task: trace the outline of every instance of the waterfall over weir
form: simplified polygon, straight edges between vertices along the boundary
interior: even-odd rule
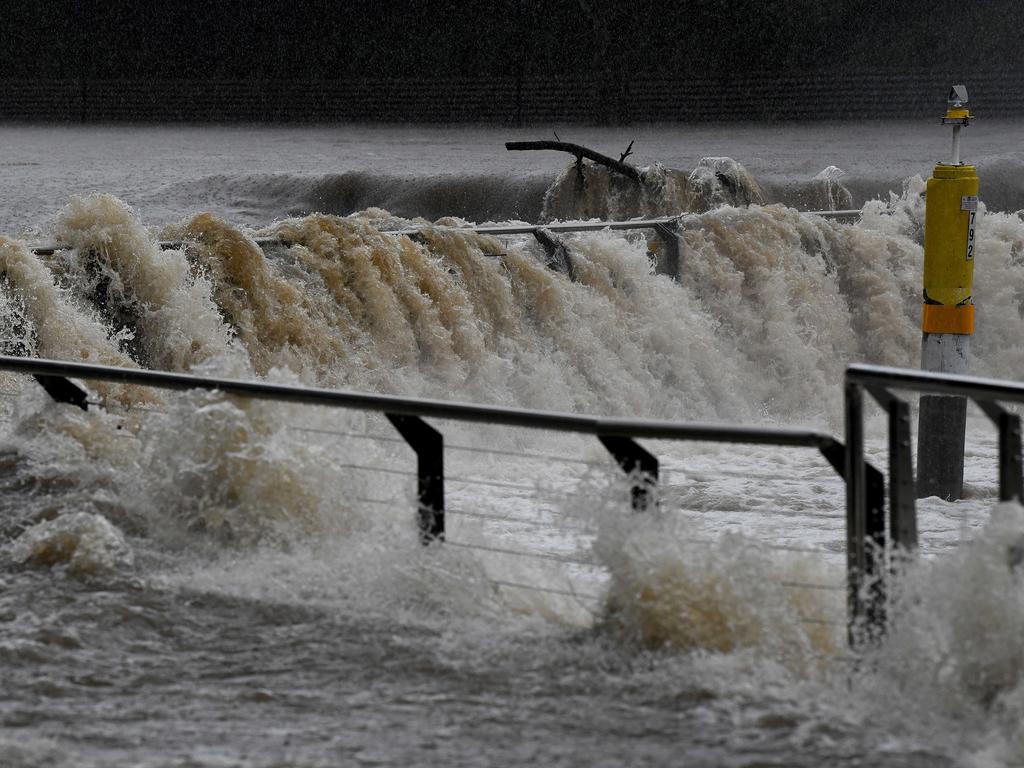
[[[28,378],[0,373],[0,765],[331,765],[355,756],[388,764],[555,763],[724,763],[737,754],[802,766],[852,759],[897,764],[1006,764],[1022,754],[1019,576],[999,558],[1024,532],[1018,506],[995,506],[991,435],[970,428],[966,502],[922,501],[922,559],[894,600],[906,610],[890,641],[851,660],[845,644],[843,485],[825,461],[807,450],[647,441],[662,461],[658,504],[643,516],[629,512],[629,487],[601,444],[591,438],[434,420],[444,435],[448,536],[444,545],[420,547],[415,522],[415,456],[382,416],[205,393],[88,382],[89,411],[56,405]],[[183,208],[173,222],[110,194],[72,195],[53,221],[32,221],[29,236],[0,238],[0,349],[6,354],[600,415],[814,427],[840,433],[842,371],[850,360],[914,367],[919,351],[922,180],[911,176],[900,193],[865,203],[855,223],[811,216],[785,204],[739,165],[718,157],[685,174],[652,168],[652,185],[638,193],[591,166],[582,191],[573,165],[555,178],[538,204],[543,221],[678,215],[680,259],[674,275],[658,268],[660,242],[646,229],[558,234],[572,270],[555,270],[537,238],[473,233],[463,218],[411,219],[371,207],[346,215],[307,213],[261,219]],[[1020,215],[984,210],[979,214],[973,373],[1014,378],[1024,369]],[[839,173],[826,170],[815,183],[834,208],[849,205]],[[869,420],[868,458],[883,465],[882,419]],[[61,248],[37,255],[31,244],[51,241]]]

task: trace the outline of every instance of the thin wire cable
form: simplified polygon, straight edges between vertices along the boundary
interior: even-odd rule
[[[538,490],[536,486],[532,486],[501,481],[496,481],[472,478],[454,475],[447,475],[446,480],[452,482],[502,488],[506,489],[519,490],[535,494]]]
[[[692,516],[713,515],[720,517],[730,515],[761,515],[770,514],[782,517],[824,519],[839,522],[844,522],[844,513],[838,512],[834,514],[827,513],[807,512],[791,513],[779,511],[766,513],[762,510],[696,510],[681,508],[677,511],[682,514],[688,514]]]
[[[536,459],[581,465],[602,467],[612,465],[611,459],[607,462],[600,462],[581,459],[572,459],[561,456],[523,451],[511,451],[499,449],[482,448],[457,444],[447,444],[446,449],[470,452]]]
[[[396,470],[364,465],[342,463],[333,465],[334,467],[342,469],[349,469],[371,471],[379,472],[385,474],[398,475],[402,476],[417,477],[417,473],[404,470]]]
[[[582,560],[552,553],[540,553],[506,549],[504,548],[450,541],[446,541],[447,546],[491,552],[499,554],[549,560],[571,564],[595,567],[601,567],[601,564],[592,561]]]
[[[762,546],[768,549],[818,555],[829,555],[840,556],[844,553],[838,552],[834,552],[821,548],[811,548],[780,544],[760,544],[757,546]],[[717,543],[715,540],[690,538],[686,540],[689,543],[695,543],[707,545],[712,545]]]
[[[601,596],[567,590],[545,587],[489,578],[488,581],[494,585],[509,588],[513,588],[561,595],[579,599],[583,599],[599,601],[603,598]]]
[[[533,486],[470,478],[459,476],[446,475],[446,481],[456,482],[468,485],[476,485],[522,491],[535,494],[548,499],[585,499],[597,501],[606,501],[608,497],[571,491],[561,491]]]
[[[558,462],[588,466],[601,467],[612,466],[612,461],[602,462],[581,459],[574,459],[552,454],[475,447],[466,445],[450,443],[444,446],[446,450],[470,452]],[[404,443],[404,439],[371,433],[359,433],[300,426],[287,427],[294,430],[361,439],[368,439],[392,442]]]
[[[712,470],[700,470],[688,469],[684,466],[677,466],[670,469],[683,472],[694,479],[703,480],[709,477],[733,477],[746,479],[784,482],[784,478],[780,478],[778,474],[766,474],[750,473],[739,470],[714,469]]]
[[[400,504],[398,503],[404,504],[408,503],[408,500],[400,499],[379,499],[363,497],[355,497],[354,500],[358,502],[376,504],[385,505]]]
[[[500,586],[561,595],[576,598],[600,601],[603,597],[598,595],[542,586],[489,578],[490,583]],[[842,620],[804,616],[800,616],[799,620],[803,623],[817,625],[844,627],[846,623]]]
[[[139,404],[125,405],[97,399],[89,399],[85,401],[90,405],[100,407],[108,411],[128,413],[135,412],[154,413],[164,415],[171,415],[171,412],[164,408]]]
[[[460,510],[448,509],[445,513],[490,520],[514,522],[542,527],[546,527],[548,523],[539,521],[535,522],[527,519],[488,515]],[[776,544],[762,544],[766,548],[775,550],[788,551],[811,554],[830,554],[838,555],[842,553],[832,553],[827,550]],[[844,591],[846,587],[800,582],[777,582],[781,585],[793,588],[818,589],[825,590]],[[706,539],[688,539],[688,543],[695,543],[709,546],[717,542]],[[525,555],[530,553],[521,553]]]
[[[785,551],[808,554],[823,555],[841,556],[845,553],[839,552],[835,552],[822,548],[799,547],[799,546],[780,544],[765,544],[764,546],[770,549],[781,551]]]
[[[555,527],[552,521],[540,520],[507,516],[492,515],[458,510],[446,510],[446,514],[461,516],[485,520],[521,524],[542,528],[551,528]]]
[[[778,584],[784,587],[796,589],[804,589],[845,592],[846,587],[842,586],[826,584],[798,582],[791,581],[779,581]]]
[[[449,443],[445,445],[445,450],[460,451],[533,459],[591,466],[606,466],[610,463],[598,462],[581,459],[572,459],[561,456],[523,451],[510,451],[499,449],[482,448],[465,445]],[[404,443],[402,438],[371,433],[360,433],[299,426],[290,426],[289,429],[345,437]]]
[[[330,435],[341,437],[376,440],[386,442],[405,443],[406,441],[401,438],[371,433],[356,433],[301,426],[290,425],[286,428],[290,430]]]

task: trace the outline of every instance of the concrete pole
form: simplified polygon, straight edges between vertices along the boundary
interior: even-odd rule
[[[963,494],[964,451],[966,420],[966,399],[962,397],[935,395],[924,395],[920,398],[918,442],[917,498],[936,496],[949,500],[961,499]],[[967,374],[970,336],[944,333],[922,333],[921,370],[957,374]]]

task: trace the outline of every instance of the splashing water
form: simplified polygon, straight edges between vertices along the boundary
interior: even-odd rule
[[[789,419],[829,412],[835,400],[830,390],[849,359],[906,365],[916,359],[920,247],[915,239],[919,211],[883,215],[868,207],[864,226],[841,225],[779,207],[720,208],[685,218],[681,232],[682,260],[677,281],[654,272],[645,241],[634,236],[591,234],[567,237],[577,279],[547,271],[533,239],[506,239],[428,228],[416,240],[382,233],[380,226],[401,223],[378,212],[343,218],[316,215],[282,222],[269,231],[288,245],[263,252],[249,234],[205,214],[164,233],[186,238],[184,249],[163,252],[126,206],[106,196],[74,201],[58,220],[58,233],[72,247],[46,264],[13,241],[4,247],[14,303],[25,301],[22,325],[9,321],[6,336],[38,337],[40,354],[66,357],[69,343],[79,336],[77,356],[184,371],[211,359],[224,371],[266,373],[277,367],[290,369],[304,380],[422,394],[460,393],[472,399],[537,407],[690,418],[735,418],[766,412]],[[979,302],[979,317],[992,316],[975,344],[979,370],[995,374],[1013,369],[996,350],[1021,330],[1011,275],[1020,241],[1019,218],[991,213],[979,250],[979,296],[987,287],[996,301]],[[66,329],[52,325],[61,315],[74,318]],[[913,190],[896,205],[913,205]],[[47,296],[25,300],[43,289]]]
[[[127,569],[135,565],[132,551],[121,533],[105,518],[99,515],[85,512],[66,513],[55,520],[39,523],[26,531],[12,544],[12,558],[16,563],[50,566],[65,564],[69,573],[79,577],[87,577],[109,572]]]
[[[774,557],[756,541],[740,534],[727,534],[708,544],[709,534],[700,525],[671,514],[658,513],[635,520],[616,514],[603,519],[595,546],[596,553],[607,566],[611,577],[604,622],[614,633],[642,647],[680,652],[699,651],[723,654],[749,648],[802,669],[816,654],[831,653],[842,642],[826,623],[805,624],[827,613],[822,595],[806,590],[794,592],[782,586],[787,580],[814,583],[817,564],[808,559]]]
[[[229,356],[232,351],[228,331],[211,297],[210,285],[205,279],[191,274],[183,253],[172,251],[163,251],[126,205],[110,195],[74,198],[57,219],[56,233],[59,242],[72,247],[58,252],[59,269],[68,286],[81,299],[92,302],[111,325],[132,329],[133,354],[140,364],[161,369],[185,370],[214,356]]]
[[[642,169],[643,181],[639,183],[608,168],[585,160],[565,168],[545,193],[542,214],[542,220],[628,219],[639,217],[673,216],[685,211],[704,212],[723,205],[747,205],[765,202],[764,193],[754,178],[741,164],[728,157],[702,158],[690,173],[657,165]]]
[[[1019,641],[1024,625],[1024,587],[1019,562],[1024,539],[1024,508],[1017,504],[1002,504],[994,508],[990,519],[978,535],[944,558],[915,562],[904,569],[890,611],[893,618],[884,644],[867,655],[866,675],[857,685],[874,700],[888,702],[904,722],[922,724],[922,730],[934,729],[937,722],[961,722],[952,738],[963,739],[975,765],[1017,764],[1024,756],[1024,731],[1021,726],[1024,703],[1024,651]]]
[[[69,249],[38,257],[21,240],[0,239],[0,337],[10,353],[603,414],[705,420],[796,422],[836,427],[842,369],[852,359],[912,367],[917,360],[923,181],[909,179],[902,194],[866,205],[858,225],[842,224],[763,202],[766,193],[745,169],[726,158],[707,158],[689,175],[653,166],[642,189],[593,165],[566,169],[545,197],[546,218],[680,214],[679,274],[659,274],[643,233],[565,235],[573,276],[547,269],[542,247],[529,237],[497,238],[461,230],[462,220],[409,221],[375,208],[345,217],[316,214],[288,218],[255,231],[207,213],[192,216],[160,232],[184,244],[166,251],[128,205],[106,194],[72,199],[56,220],[55,237]],[[160,630],[195,649],[215,641],[188,634],[208,620],[201,604],[182,615],[178,603],[214,601],[211,616],[239,611],[242,636],[254,625],[264,635],[232,646],[234,655],[289,632],[263,615],[280,611],[341,648],[367,647],[349,609],[380,620],[399,680],[472,681],[451,698],[463,703],[502,669],[501,686],[525,676],[536,691],[555,684],[549,704],[590,686],[635,703],[641,672],[620,668],[651,664],[678,709],[687,713],[744,699],[732,689],[763,682],[760,702],[803,695],[840,723],[829,702],[851,680],[841,662],[843,630],[816,619],[842,613],[842,596],[779,586],[818,580],[833,563],[766,549],[757,515],[792,515],[794,536],[807,535],[836,488],[810,480],[806,496],[790,503],[783,493],[751,502],[749,528],[729,532],[680,517],[668,504],[643,519],[625,516],[610,485],[574,486],[545,513],[585,531],[555,530],[596,558],[600,576],[519,566],[452,547],[418,548],[411,491],[383,497],[385,483],[352,474],[352,458],[405,468],[411,459],[404,445],[358,443],[352,435],[384,428],[363,414],[327,414],[206,394],[168,395],[95,385],[107,408],[81,413],[57,407],[14,377],[3,380],[17,395],[3,451],[2,578],[31,579],[68,572],[102,587],[105,573],[134,569],[174,626]],[[871,685],[905,709],[921,742],[958,719],[995,740],[970,746],[978,761],[1008,759],[1019,753],[1020,676],[1017,573],[1004,557],[1020,536],[1020,508],[1006,507],[974,544],[910,570],[898,603],[902,618],[883,647],[859,660],[870,674],[853,686],[857,719],[874,722]],[[1013,377],[1024,362],[1020,280],[1024,224],[1017,215],[982,211],[976,275],[979,330],[972,347],[975,372]],[[469,447],[531,448],[598,461],[572,444],[511,437],[508,445],[446,425],[445,438]],[[500,460],[477,463],[517,492],[562,477],[549,465],[524,478]],[[502,593],[493,585],[539,575],[552,593]],[[543,540],[480,523],[490,542],[538,545]],[[847,204],[835,170],[818,179],[833,208]],[[453,490],[453,508],[472,514],[488,499]],[[522,613],[574,626],[572,653],[563,635]],[[504,634],[537,638],[546,655],[520,650]],[[817,728],[822,714],[799,710],[797,730]],[[306,661],[321,672],[340,663],[334,652]],[[316,656],[310,641],[289,636],[284,645]],[[588,604],[574,593],[579,581],[599,596]],[[415,238],[386,232],[414,224],[423,230]],[[31,659],[35,645],[7,649],[0,652]],[[664,448],[667,458],[691,457],[690,448]],[[260,248],[256,237],[279,237],[281,244]],[[365,682],[350,663],[339,676]],[[376,655],[355,667],[380,669]],[[592,547],[586,528],[597,519]]]
[[[166,228],[165,237],[186,239],[186,253],[196,270],[212,283],[212,298],[230,331],[248,352],[255,371],[262,376],[275,367],[289,368],[301,374],[310,361],[320,370],[339,360],[344,360],[348,345],[339,330],[339,320],[335,305],[326,305],[312,288],[304,285],[301,273],[291,272],[292,281],[274,271],[263,251],[250,236],[209,214],[200,214],[184,225]]]

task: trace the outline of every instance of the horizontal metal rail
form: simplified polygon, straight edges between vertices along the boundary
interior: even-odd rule
[[[678,223],[680,216],[621,221],[573,222],[542,224],[504,225],[485,225],[469,227],[448,227],[431,225],[393,230],[381,230],[380,234],[398,236],[420,236],[428,232],[470,233],[497,236],[525,234],[534,234],[540,230],[555,232],[588,232],[608,230],[618,231],[623,230],[656,229]],[[801,211],[807,215],[838,219],[851,219],[861,216],[861,210],[838,210],[834,211]],[[73,245],[59,244],[34,245],[29,249],[37,255],[53,255],[58,252],[72,249]],[[253,238],[254,243],[261,247],[280,245],[287,246],[293,244],[285,239],[274,237]],[[175,250],[187,244],[187,240],[174,239],[157,241],[162,250]]]
[[[49,256],[65,251],[72,250],[75,246],[60,243],[31,246],[29,250],[36,255]],[[288,241],[275,237],[263,237],[259,238],[253,238],[253,242],[261,248],[277,245],[288,245]],[[161,240],[156,243],[161,250],[175,250],[180,248],[191,241],[185,240]]]
[[[846,370],[847,380],[866,386],[875,385],[940,394],[969,397],[977,401],[981,400],[1024,403],[1024,384],[1011,381],[958,374],[949,374],[863,364],[850,364]]]
[[[829,450],[839,443],[829,434],[808,430],[598,417],[560,412],[543,411],[327,389],[82,363],[18,357],[0,356],[0,370],[40,376],[57,376],[178,390],[201,389],[254,398],[470,422],[499,424],[508,426],[595,435],[807,447]]]
[[[411,236],[435,229],[448,229],[453,232],[470,231],[479,234],[499,236],[504,235],[532,234],[541,229],[553,232],[587,232],[609,230],[618,231],[623,230],[654,229],[663,226],[675,224],[688,216],[694,216],[698,214],[685,214],[681,216],[615,221],[571,222],[544,224],[502,225],[486,225],[464,228],[423,227],[389,231],[383,234],[407,235]],[[858,218],[862,211],[851,209],[832,211],[799,211],[803,214],[835,219]]]

